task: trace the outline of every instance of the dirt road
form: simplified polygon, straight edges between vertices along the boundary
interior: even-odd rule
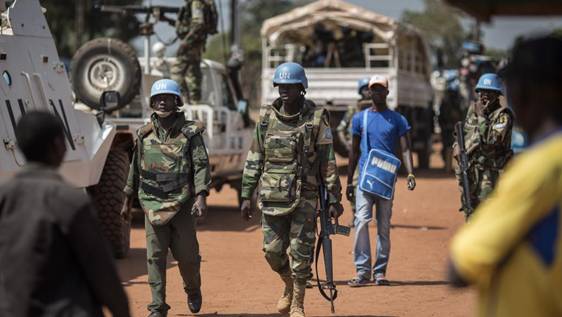
[[[350,289],[345,282],[354,276],[354,268],[352,264],[352,237],[334,237],[335,267],[334,275],[338,285],[339,295],[336,304],[336,316],[471,316],[474,311],[475,297],[471,291],[454,291],[446,283],[447,247],[451,236],[463,222],[463,216],[458,212],[458,192],[454,178],[434,169],[425,173],[419,173],[417,180],[418,186],[414,192],[408,192],[404,177],[398,180],[392,220],[393,228],[391,232],[392,250],[389,268],[387,273],[392,285],[388,287],[371,286]],[[279,316],[275,310],[275,303],[282,290],[282,284],[278,278],[269,268],[262,254],[261,247],[262,237],[258,221],[246,222],[241,220],[236,205],[236,192],[225,187],[219,194],[213,192],[209,198],[210,210],[205,223],[199,227],[198,235],[201,248],[204,304],[200,316]],[[134,317],[147,316],[146,306],[150,301],[150,293],[147,281],[145,239],[142,222],[136,224],[132,234],[132,248],[130,256],[118,263],[123,282],[126,287]],[[167,302],[172,307],[168,316],[191,316],[187,308],[180,276],[174,261],[170,258],[168,271]],[[328,302],[323,299],[315,288],[307,292],[305,308],[308,316],[331,316]],[[342,221],[347,224],[350,214],[350,205],[345,201],[346,211]],[[372,222],[370,226],[373,247],[376,228]],[[436,167],[440,164],[436,156],[431,164]]]

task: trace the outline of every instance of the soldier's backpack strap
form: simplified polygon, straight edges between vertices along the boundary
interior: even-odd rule
[[[315,144],[319,133],[321,122],[325,115],[328,119],[328,113],[325,109],[320,107],[315,109],[312,118],[312,120],[308,121],[305,125],[304,150],[307,156],[308,156],[311,151],[314,152],[315,150]]]
[[[267,105],[264,113],[260,117],[260,129],[258,134],[257,132],[258,142],[258,143],[262,152],[264,151],[264,142],[267,131],[270,121],[272,110],[271,111],[271,106]]]
[[[140,127],[137,131],[137,138],[134,146],[137,148],[138,153],[138,157],[140,160],[142,153],[141,148],[142,140],[151,133],[153,132],[154,124],[151,122],[148,123]]]

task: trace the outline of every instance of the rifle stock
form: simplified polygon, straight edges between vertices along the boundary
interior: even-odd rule
[[[464,202],[463,209],[467,216],[473,212],[473,208],[471,200],[470,191],[470,184],[468,176],[469,164],[468,155],[466,151],[463,126],[465,125],[460,121],[456,123],[455,127],[457,143],[459,148],[459,165],[461,180],[461,185],[463,189],[463,198]]]

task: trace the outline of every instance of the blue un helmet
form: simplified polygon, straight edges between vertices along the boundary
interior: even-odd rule
[[[501,80],[498,75],[497,75],[493,73],[487,73],[482,75],[479,79],[474,91],[478,92],[481,90],[490,90],[498,92],[501,95],[503,95],[503,85]]]
[[[274,87],[280,84],[301,84],[304,90],[308,88],[308,82],[304,68],[300,64],[292,62],[287,62],[278,66],[275,70],[273,78],[273,83]]]
[[[363,78],[359,80],[358,80],[357,84],[358,90],[358,94],[361,94],[361,91],[363,88],[368,86],[370,78]]]
[[[155,82],[154,82],[151,88],[150,98],[152,104],[152,97],[162,94],[171,94],[177,96],[178,102],[178,107],[182,106],[182,101],[180,91],[180,87],[175,80],[167,79],[161,79]]]

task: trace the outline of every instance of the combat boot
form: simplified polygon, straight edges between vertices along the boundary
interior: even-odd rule
[[[306,286],[306,281],[301,281],[295,280],[293,288],[293,296],[291,305],[290,310],[290,317],[305,317],[304,308],[304,301]]]
[[[287,275],[281,275],[281,278],[285,285],[283,294],[277,303],[277,309],[281,314],[285,314],[289,313],[291,305],[291,303],[293,295],[293,280],[290,274],[285,274]]]

